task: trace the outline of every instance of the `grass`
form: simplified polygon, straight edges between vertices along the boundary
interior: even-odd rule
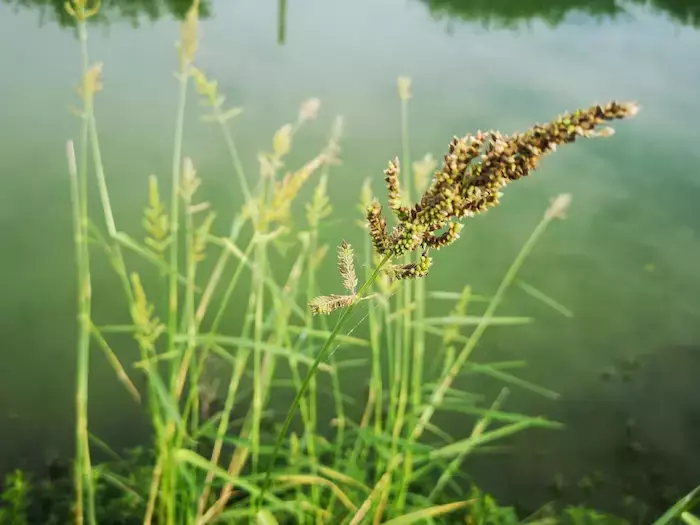
[[[532,231],[492,297],[476,297],[469,289],[428,292],[423,276],[431,264],[426,252],[414,253],[420,245],[442,247],[456,240],[456,225],[437,237],[438,227],[406,212],[411,196],[448,197],[451,181],[428,185],[435,164],[429,156],[412,164],[409,149],[410,79],[398,79],[404,166],[414,167],[399,194],[397,161],[387,170],[390,206],[398,216],[397,235],[386,235],[369,181],[362,187],[361,208],[370,212],[360,226],[368,233],[364,250],[365,276],[355,275],[353,248],[343,241],[337,257],[346,294],[321,295],[315,275],[331,250],[320,241],[319,227],[333,212],[326,192],[332,166],[338,159],[343,120],[337,119],[320,154],[296,169],[285,165],[296,136],[315,119],[320,104],[314,98],[303,104],[296,119],[275,132],[270,150],[259,155],[259,171],[251,188],[229,126],[240,110],[227,107],[216,83],[197,67],[197,1],[182,23],[179,46],[178,90],[169,205],[161,199],[157,177],[150,177],[141,240],[120,230],[113,216],[94,107],[101,85],[101,64],[92,64],[88,55],[86,21],[98,8],[86,0],[73,0],[66,5],[78,26],[83,66],[80,149],[77,154],[72,141],[67,148],[75,228],[79,321],[76,399],[77,408],[73,516],[76,523],[208,524],[226,522],[287,523],[433,523],[459,519],[466,523],[518,523],[518,517],[469,484],[461,483],[464,462],[479,449],[531,428],[561,428],[555,421],[504,411],[510,388],[524,388],[552,399],[557,394],[516,377],[500,365],[470,365],[470,358],[489,325],[520,325],[529,318],[496,316],[507,293],[516,286],[569,318],[572,312],[540,291],[517,281],[517,274],[540,238],[570,202],[567,195],[554,199]],[[153,429],[153,447],[135,455],[96,465],[91,462],[91,447],[109,448],[89,435],[88,406],[89,367],[93,348],[101,348],[127,392],[148,411]],[[201,117],[218,125],[245,203],[223,237],[214,233],[216,216],[197,194],[201,180],[183,142],[187,90],[194,86],[207,112]],[[91,315],[91,263],[100,248],[115,268],[131,318],[131,325],[98,325]],[[341,360],[340,344],[366,348],[369,363],[369,391],[360,412],[348,410],[339,371],[358,364]],[[485,405],[455,381],[464,371],[489,375],[505,382],[500,396]],[[436,411],[457,409],[476,418],[467,436],[450,436],[431,422]],[[270,431],[267,413],[271,398],[292,385],[294,398],[282,425]],[[140,351],[140,361],[131,367],[121,363],[109,340],[112,336],[129,331]],[[228,308],[236,297],[248,297],[242,330],[234,335],[219,333]],[[26,514],[24,479],[18,474],[8,481],[13,524]],[[302,185],[316,184],[303,225],[294,225],[292,209]],[[106,232],[97,226],[87,206],[90,175],[95,175]],[[328,398],[320,385],[330,380],[334,431],[322,433],[318,404]],[[126,253],[142,258],[162,274],[159,283],[128,269]],[[490,182],[479,189],[482,202],[454,217],[464,217],[497,203],[497,189]],[[283,246],[292,259],[288,275],[273,271],[272,249]],[[241,421],[233,421],[233,408],[243,404],[246,376],[252,376],[252,401]],[[223,395],[214,394],[207,373],[213,362],[227,379]],[[428,299],[453,302],[451,315],[437,318],[428,314]],[[514,172],[494,148],[494,167],[503,160],[503,185],[527,173]],[[359,337],[346,327],[367,320],[368,338]],[[145,375],[145,392],[137,390],[130,374]],[[431,368],[424,365],[427,348],[435,352]],[[544,513],[529,523],[554,523]],[[422,235],[420,244],[403,235],[409,231]],[[205,258],[214,259],[210,273],[203,272]],[[579,523],[570,511],[563,522]],[[285,366],[292,380],[281,384]],[[164,296],[165,304],[154,304],[150,298]],[[249,295],[242,290],[245,280],[251,282]]]

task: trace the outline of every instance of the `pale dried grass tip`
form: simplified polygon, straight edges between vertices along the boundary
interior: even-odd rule
[[[309,120],[313,120],[317,118],[321,103],[320,98],[310,98],[302,103],[299,113],[298,118],[299,123],[301,123]]]
[[[544,214],[547,219],[566,219],[566,212],[567,212],[572,200],[572,193],[563,193],[565,194],[560,194],[550,200],[550,205]]]
[[[397,80],[397,85],[399,97],[403,101],[409,100],[411,97],[411,78],[406,76],[400,76]]]

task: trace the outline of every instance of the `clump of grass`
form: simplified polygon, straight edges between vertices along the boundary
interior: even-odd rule
[[[296,135],[316,119],[321,102],[313,97],[302,104],[296,117],[275,131],[270,146],[257,155],[258,181],[252,185],[230,129],[241,109],[227,108],[218,84],[197,66],[199,3],[195,1],[181,25],[177,74],[179,96],[175,119],[170,198],[161,197],[157,175],[149,177],[143,224],[146,236],[142,242],[119,230],[111,205],[94,108],[94,98],[101,88],[101,64],[90,65],[84,20],[97,12],[97,5],[84,0],[71,0],[67,9],[77,22],[84,68],[81,96],[82,139],[79,162],[70,142],[68,153],[74,208],[79,289],[79,323],[75,489],[75,521],[96,523],[95,492],[107,480],[138,501],[139,522],[166,524],[245,520],[272,523],[287,518],[303,523],[359,523],[371,517],[373,522],[409,523],[454,514],[476,517],[472,499],[455,481],[466,458],[477,448],[530,427],[559,428],[555,422],[504,412],[505,393],[486,407],[476,406],[475,396],[452,386],[486,328],[492,324],[514,324],[519,319],[495,317],[495,312],[529,253],[551,220],[562,217],[571,197],[559,196],[549,207],[482,312],[473,315],[477,298],[471,293],[442,292],[441,297],[456,301],[452,316],[440,323],[426,316],[427,293],[423,279],[432,265],[431,252],[456,242],[462,220],[498,204],[504,186],[529,174],[544,155],[580,136],[610,135],[598,125],[636,113],[636,105],[611,103],[568,114],[523,133],[506,136],[493,131],[453,140],[438,172],[430,155],[413,164],[413,177],[401,177],[398,158],[385,171],[389,207],[397,220],[390,230],[368,183],[361,192],[365,232],[364,277],[355,268],[355,249],[343,240],[336,254],[344,294],[320,295],[315,275],[329,250],[320,233],[320,223],[333,213],[327,192],[331,167],[338,162],[343,119],[337,118],[321,151],[299,167],[287,166]],[[87,419],[88,377],[91,335],[103,349],[123,384],[138,403],[143,398],[153,426],[152,464],[133,479],[119,477],[105,466],[92,467]],[[201,179],[183,141],[188,88],[193,84],[207,111],[201,119],[217,124],[244,202],[223,236],[208,203],[197,200]],[[100,325],[91,317],[90,241],[103,249],[119,277],[132,323],[126,326]],[[342,370],[363,365],[329,354],[340,343],[366,348],[371,358],[370,382],[366,404],[357,418],[341,385]],[[455,439],[430,422],[435,411],[465,406],[478,416],[469,436]],[[142,356],[134,368],[146,378],[144,396],[136,389],[109,338],[130,331]],[[401,105],[402,165],[411,166],[408,129],[410,79],[402,77],[397,85]],[[92,158],[106,234],[91,222],[87,207],[88,159]],[[553,398],[553,393],[519,379],[499,366],[485,364],[471,370]],[[290,388],[295,398],[280,429],[270,430],[268,408],[272,396],[288,396]],[[330,376],[334,430],[321,435],[318,405],[328,396],[316,372]],[[370,339],[340,333],[357,305],[366,303]],[[164,275],[163,283],[129,269],[124,251],[143,257]],[[222,333],[223,321],[236,299],[244,307],[243,326],[235,336]],[[316,184],[302,225],[293,221],[302,186]],[[291,259],[288,274],[273,268],[270,251],[275,245]],[[435,370],[423,370],[425,350],[445,346]],[[213,358],[223,373],[221,393],[209,385]],[[302,431],[287,436],[298,409]],[[326,314],[344,308],[332,329]],[[204,274],[205,257],[214,258],[212,273]],[[291,380],[279,377],[282,364],[291,371]],[[418,441],[428,431],[437,441]],[[475,327],[469,336],[461,332],[467,324]],[[248,406],[239,420],[233,410]],[[246,393],[245,375],[253,379]]]

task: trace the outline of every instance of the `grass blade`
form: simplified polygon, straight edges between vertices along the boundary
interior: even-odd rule
[[[468,501],[458,502],[435,506],[409,513],[385,522],[384,525],[409,525],[417,522],[423,520],[439,516],[464,508],[472,503],[473,499]]]
[[[693,504],[695,499],[700,493],[700,486],[698,486],[678,501],[670,508],[658,519],[652,525],[669,525],[673,523],[673,520],[681,515]]]
[[[518,281],[518,286],[529,295],[554,309],[566,317],[573,318],[574,316],[573,312],[539,290],[524,282]]]
[[[427,325],[445,325],[468,326],[475,326],[483,324],[487,325],[506,326],[528,324],[533,323],[533,318],[529,317],[491,317],[485,318],[481,316],[448,316],[444,317],[440,317],[426,318],[421,322]]]

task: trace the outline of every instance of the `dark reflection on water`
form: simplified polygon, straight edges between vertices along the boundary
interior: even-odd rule
[[[436,17],[480,22],[485,25],[504,28],[517,26],[530,20],[539,19],[552,26],[560,25],[571,14],[582,13],[598,20],[622,16],[628,13],[628,6],[646,6],[668,15],[676,22],[695,27],[700,26],[700,2],[689,0],[629,0],[624,4],[611,0],[418,0],[427,6],[432,15]],[[99,23],[108,23],[119,19],[127,21],[136,26],[145,18],[151,21],[167,16],[182,18],[191,4],[191,0],[103,0],[101,12],[94,20]],[[36,8],[40,10],[42,21],[48,19],[55,20],[60,26],[73,26],[74,20],[66,13],[64,0],[3,0],[3,2],[17,8]],[[286,31],[286,0],[278,0],[278,43],[284,44]],[[202,0],[200,4],[200,17],[207,18],[212,15],[211,0]]]
[[[446,17],[470,21],[479,21],[489,26],[504,27],[514,27],[529,20],[539,19],[554,27],[565,21],[570,14],[582,13],[598,19],[613,18],[627,14],[627,6],[638,5],[651,7],[668,15],[677,22],[696,27],[700,24],[700,5],[697,1],[679,0],[631,0],[626,5],[614,0],[467,0],[419,0],[427,5],[432,15],[439,18]]]
[[[170,16],[180,19],[184,17],[193,0],[102,0],[99,13],[90,20],[94,23],[104,24],[119,20],[125,20],[137,27],[145,19],[154,21],[166,16]],[[76,22],[67,12],[65,8],[65,0],[3,0],[3,2],[15,8],[35,8],[40,11],[41,21],[51,20],[56,22],[63,27],[73,26]],[[200,0],[200,17],[207,18],[211,16],[211,0]]]

